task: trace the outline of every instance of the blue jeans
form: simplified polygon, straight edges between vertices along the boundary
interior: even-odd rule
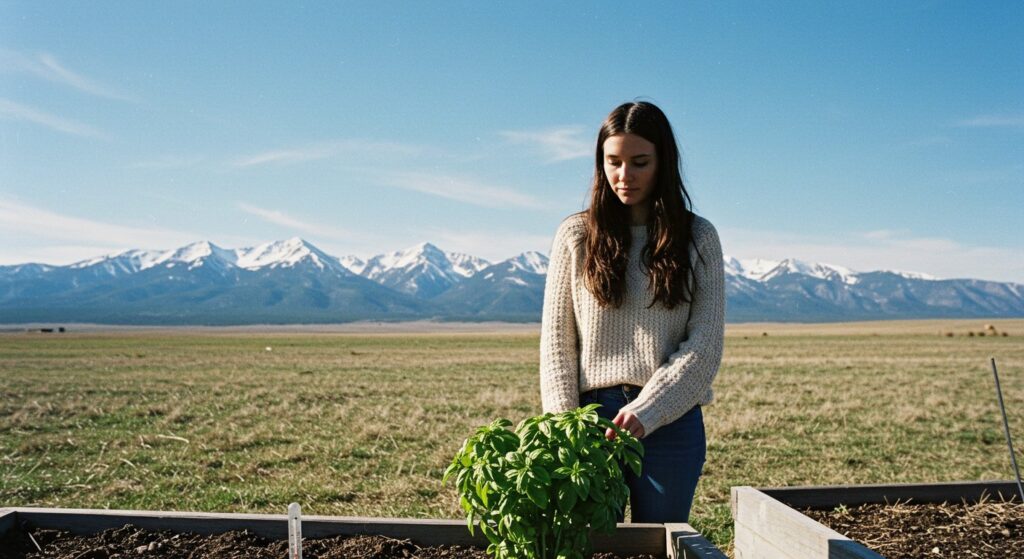
[[[659,428],[653,433],[641,439],[644,449],[641,477],[635,476],[629,468],[623,468],[630,492],[631,522],[639,523],[687,522],[697,484],[705,461],[706,451],[706,440],[701,408],[699,404],[673,422]],[[581,394],[580,406],[592,403],[602,404],[597,413],[609,420],[613,419],[621,407],[634,400],[640,391],[640,387],[624,385],[594,390]],[[618,515],[621,522],[624,518],[624,510]]]

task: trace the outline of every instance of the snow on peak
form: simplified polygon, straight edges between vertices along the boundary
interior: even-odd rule
[[[727,255],[724,256],[725,270],[729,274],[741,276],[751,279],[760,281],[767,274],[777,267],[781,262],[777,260],[753,259],[746,259],[740,260]]]
[[[851,285],[858,282],[858,273],[848,268],[836,265],[821,263],[810,263],[795,259],[774,260],[758,259],[737,259],[726,255],[725,260],[725,273],[744,277],[757,281],[767,281],[786,274],[800,274],[827,280],[839,280],[846,284]]]
[[[71,264],[69,268],[78,269],[100,265],[112,273],[123,272],[132,273],[150,267],[163,256],[166,251],[150,251],[133,249],[85,260]]]
[[[476,257],[460,253],[446,253],[448,259],[452,266],[452,271],[457,274],[463,277],[469,277],[490,265],[489,261]]]
[[[267,243],[247,249],[240,249],[236,264],[242,268],[253,270],[268,267],[292,267],[304,261],[308,261],[321,270],[325,269],[344,270],[337,260],[321,251],[313,245],[298,237],[293,237],[286,240]]]
[[[80,261],[68,266],[74,269],[92,268],[113,275],[131,274],[157,266],[171,267],[184,263],[190,270],[212,261],[217,267],[232,266],[252,270],[268,267],[291,267],[307,261],[321,270],[331,270],[345,275],[352,273],[374,280],[384,277],[400,277],[403,281],[416,283],[419,277],[433,277],[431,281],[456,282],[475,275],[492,264],[486,260],[462,253],[448,253],[429,242],[423,242],[406,249],[378,255],[365,261],[355,256],[332,257],[298,236],[284,240],[265,243],[254,247],[230,250],[222,248],[208,241],[199,241],[171,250],[129,250]],[[860,273],[839,265],[798,260],[740,259],[724,255],[724,267],[727,274],[759,282],[765,282],[790,274],[798,274],[853,285],[860,281]],[[548,257],[536,251],[528,251],[502,262],[508,272],[523,271],[542,275],[547,273]],[[933,281],[940,279],[929,274],[894,270],[879,270],[909,279]]]
[[[928,274],[924,273],[904,271],[893,270],[881,270],[880,271],[894,274],[905,278],[929,281],[937,281],[941,278]]]
[[[775,268],[763,276],[763,280],[766,281],[787,273],[800,274],[827,280],[838,279],[848,284],[856,283],[856,274],[851,270],[847,268],[839,266],[821,263],[809,263],[794,259],[785,259],[778,264]]]
[[[533,251],[528,251],[506,261],[511,265],[511,272],[517,269],[528,272],[542,275],[547,273],[548,258],[539,252]]]
[[[226,250],[207,241],[199,241],[174,250],[166,251],[148,267],[159,264],[188,263],[190,269],[201,266],[208,259],[212,258],[230,264],[235,264],[238,257],[237,252]]]
[[[393,270],[399,269],[404,270],[422,269],[431,273],[447,277],[457,276],[468,277],[489,265],[488,261],[475,257],[459,253],[446,253],[435,245],[427,241],[406,249],[383,254],[374,257],[365,263],[359,273],[365,277],[375,279]]]
[[[344,267],[355,274],[360,275],[367,266],[367,262],[353,255],[348,255],[339,258],[339,263]]]
[[[409,248],[379,255],[371,259],[375,268],[386,270],[397,268],[409,268],[424,263],[432,264],[442,269],[446,268],[447,260],[443,252],[434,245],[428,242],[424,242]]]

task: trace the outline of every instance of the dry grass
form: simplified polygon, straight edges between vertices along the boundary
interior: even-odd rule
[[[123,332],[61,335],[9,334],[0,336],[0,505],[280,512],[293,500],[313,514],[458,518],[460,514],[452,488],[439,486],[440,472],[471,430],[501,415],[516,420],[538,412],[536,333],[352,334],[302,332]],[[708,461],[691,521],[724,547],[732,540],[728,496],[730,485],[755,486],[1007,479],[1011,474],[987,358],[997,356],[1018,449],[1024,446],[1024,321],[988,321],[966,324],[948,322],[794,326],[743,325],[729,329],[723,366],[715,385],[716,402],[705,410],[709,441]],[[941,336],[941,328],[981,331],[985,323],[1011,334],[1007,337]]]

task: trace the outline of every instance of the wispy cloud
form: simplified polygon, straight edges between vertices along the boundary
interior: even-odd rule
[[[894,270],[924,273],[943,278],[973,278],[1024,283],[1024,250],[1016,248],[971,245],[946,238],[917,235],[907,230],[881,230],[867,231],[845,238],[833,238],[823,235],[816,236],[770,231],[726,227],[721,229],[723,248],[725,252],[739,258],[761,258],[777,260],[788,258],[837,264],[861,271]]]
[[[277,210],[262,208],[239,201],[238,208],[244,212],[257,217],[267,222],[287,228],[301,233],[327,239],[338,240],[345,240],[354,238],[353,232],[341,228],[300,219]]]
[[[66,119],[4,98],[0,98],[0,118],[27,121],[64,133],[79,136],[106,139],[106,135],[100,131],[88,125],[70,119]]]
[[[152,169],[161,170],[186,168],[195,166],[205,159],[201,156],[163,155],[155,158],[137,162],[128,166],[129,168],[138,169]]]
[[[535,197],[514,189],[486,184],[474,180],[424,172],[402,172],[385,175],[380,179],[383,184],[432,195],[476,206],[496,208],[513,207],[531,209],[541,209],[548,207]]]
[[[0,250],[0,258],[6,261],[12,261],[13,251],[24,250],[22,245],[46,243],[48,250],[67,255],[74,253],[80,259],[132,248],[157,248],[178,246],[200,239],[197,235],[187,232],[162,228],[127,226],[59,213],[8,199],[0,199],[0,229],[4,234],[5,242]]]
[[[981,115],[961,120],[956,124],[963,127],[995,127],[1024,128],[1024,115],[1007,115]]]
[[[485,230],[477,231],[456,230],[443,228],[429,228],[418,233],[423,240],[429,240],[446,251],[463,253],[487,259],[492,262],[498,262],[518,255],[523,252],[532,250],[547,254],[551,249],[552,235],[531,235],[516,231]]]
[[[953,140],[947,136],[926,136],[902,142],[894,145],[897,148],[914,148],[946,146],[953,144]]]
[[[139,101],[136,97],[118,91],[71,70],[65,66],[53,55],[46,53],[28,54],[6,49],[0,49],[0,71],[27,73],[57,83],[71,87],[82,92],[96,96],[122,101],[133,102]]]
[[[310,161],[327,159],[349,154],[354,154],[369,158],[404,156],[416,155],[422,152],[422,148],[405,144],[354,139],[346,139],[330,142],[325,142],[290,148],[271,150],[249,155],[238,157],[230,161],[231,165],[237,167],[248,167],[271,164],[282,165]]]
[[[504,131],[499,134],[512,144],[532,146],[542,153],[548,162],[557,162],[593,156],[593,146],[590,139],[586,135],[585,129],[581,126],[564,126],[532,131]]]

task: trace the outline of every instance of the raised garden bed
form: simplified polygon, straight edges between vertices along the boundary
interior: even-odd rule
[[[135,529],[220,537],[223,544],[236,543],[243,545],[245,539],[266,538],[273,552],[278,547],[286,551],[287,532],[286,515],[205,513],[75,509],[9,508],[0,510],[0,539],[12,536],[28,527],[33,531],[57,530],[75,535],[94,535],[105,530],[116,530],[128,525],[132,526],[107,538],[122,537],[135,545],[121,557],[156,557],[157,545],[150,551],[148,545],[158,540]],[[452,547],[484,549],[488,542],[477,532],[475,538],[469,534],[464,521],[314,516],[304,516],[302,522],[304,541],[311,551],[306,557],[313,557],[314,546],[331,543],[324,538],[333,538],[341,546],[341,536],[375,536],[409,542],[388,544],[384,539],[365,539],[366,546],[396,547],[398,557],[424,556],[460,558],[472,556]],[[593,539],[595,554],[613,554],[620,557],[650,557],[674,559],[724,559],[725,555],[687,524],[620,524],[613,535],[595,535]],[[98,559],[113,556],[108,551],[83,556]],[[441,547],[429,553],[418,553],[416,547]],[[320,557],[343,557],[333,552],[320,552]],[[0,550],[0,557],[13,557],[4,550]],[[134,552],[147,543],[147,551]],[[165,540],[171,535],[163,533],[160,537]],[[384,557],[368,553],[367,557]],[[202,557],[216,557],[203,553]],[[318,545],[311,540],[322,540]],[[248,533],[226,535],[243,531]]]
[[[736,559],[785,558],[801,559],[832,558],[880,559],[885,556],[821,523],[800,511],[806,511],[824,519],[827,511],[844,511],[851,515],[863,506],[892,505],[901,506],[949,503],[954,504],[976,504],[985,500],[1016,503],[1013,507],[1020,507],[1016,482],[964,482],[936,484],[861,485],[757,489],[750,487],[732,487],[732,510],[735,526],[734,546]],[[1009,557],[1004,546],[993,551],[986,547],[1006,544],[1008,538],[1001,533],[995,541],[975,544],[967,539],[943,543],[936,539],[943,531],[924,529],[922,537],[931,539],[931,545],[916,542],[912,549],[927,548],[927,553],[937,557]],[[894,550],[891,558],[904,556],[898,547],[878,546],[878,535],[892,526],[882,526],[875,530],[875,536],[862,538],[877,547]],[[1024,534],[1011,532],[1009,542],[1021,541]],[[955,550],[954,544],[967,544],[968,549]],[[939,554],[932,552],[938,546]]]

